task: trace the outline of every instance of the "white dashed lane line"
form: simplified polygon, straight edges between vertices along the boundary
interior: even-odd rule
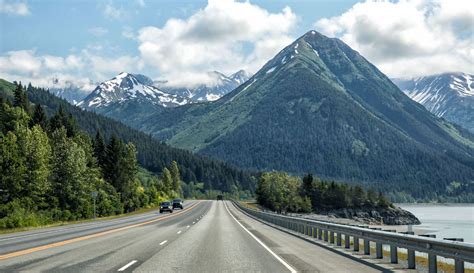
[[[179,234],[182,232],[182,231],[181,230],[176,233]]]
[[[123,271],[127,269],[127,268],[131,266],[137,262],[137,260],[134,260],[130,262],[119,269],[117,270],[119,271]]]
[[[166,240],[162,242],[161,241],[160,245],[163,245],[167,243],[167,240]]]

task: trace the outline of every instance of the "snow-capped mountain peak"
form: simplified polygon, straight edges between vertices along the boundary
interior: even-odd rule
[[[454,122],[474,132],[474,100],[474,75],[459,72],[457,73],[447,73],[436,75],[427,76],[410,79],[393,79],[394,83],[408,96],[412,99],[421,104],[428,110],[437,116],[442,117],[452,122]]]
[[[110,80],[108,80],[103,82],[96,87],[94,91],[83,100],[78,105],[84,108],[95,108],[107,106],[113,103],[119,103],[132,100],[141,101],[147,101],[153,104],[160,105],[166,107],[170,107],[182,105],[189,103],[187,99],[182,97],[164,92],[154,86],[145,84],[153,81],[145,76],[122,72]]]
[[[239,70],[239,71],[229,76],[227,76],[217,71],[208,72],[207,74],[211,80],[211,82],[206,84],[201,84],[192,88],[184,87],[168,86],[166,81],[155,82],[155,86],[166,92],[188,98],[192,102],[197,102],[214,101],[219,99],[236,88],[237,87],[248,80],[250,76],[245,70]]]
[[[238,83],[239,84],[241,84],[245,82],[250,78],[250,74],[244,70],[240,70],[235,73],[229,76],[230,79]]]

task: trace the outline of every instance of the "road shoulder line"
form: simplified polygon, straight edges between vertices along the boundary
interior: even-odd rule
[[[275,253],[258,238],[253,234],[238,221],[229,210],[227,206],[226,202],[224,202],[224,206],[229,214],[233,219],[236,222],[255,240],[266,250],[273,256],[282,264],[292,273],[296,273],[297,271],[290,265]]]

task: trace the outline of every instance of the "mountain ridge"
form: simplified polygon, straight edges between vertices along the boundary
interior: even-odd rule
[[[454,181],[459,181],[472,192],[470,184],[474,179],[474,137],[456,126],[435,117],[420,105],[410,99],[386,76],[362,56],[338,39],[327,37],[311,30],[283,49],[246,82],[219,100],[202,105],[190,105],[169,109],[149,115],[134,125],[138,129],[145,131],[170,144],[229,162],[245,168],[269,170],[282,170],[299,174],[311,172],[324,177],[353,181],[361,180],[389,191],[409,192],[417,197],[424,186],[412,186],[415,182],[424,185],[437,185],[435,189],[430,188],[430,195],[445,194],[447,186]]]
[[[408,96],[415,101],[423,105],[429,111],[438,117],[442,117],[449,121],[460,125],[474,133],[474,75],[460,72],[453,72],[451,73],[445,73],[414,78],[400,79],[393,79],[393,82]]]

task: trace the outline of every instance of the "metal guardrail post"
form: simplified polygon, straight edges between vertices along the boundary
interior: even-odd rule
[[[364,239],[364,254],[366,255],[370,255],[370,240],[368,239]]]
[[[381,242],[376,242],[376,258],[379,259],[383,259],[383,246]]]
[[[398,262],[398,249],[396,245],[392,244],[390,246],[390,260],[392,264],[397,264]],[[392,232],[396,232],[396,230],[387,230],[385,231]]]
[[[329,234],[330,238],[329,236],[330,240],[328,241],[331,243],[329,244],[334,244],[334,240],[335,242],[334,237],[334,231],[330,231]]]
[[[431,273],[437,273],[437,256],[434,254],[428,253],[428,272]]]
[[[319,226],[318,229],[318,239],[321,240],[323,239],[322,236],[323,238],[322,234],[322,230]]]
[[[464,273],[464,261],[456,259],[455,260],[455,273]]]
[[[342,244],[342,235],[339,231],[337,234],[337,238],[336,243],[337,241],[337,246],[341,246]]]
[[[345,234],[344,237],[345,243],[345,247],[346,249],[350,249],[350,235]]]
[[[458,259],[454,259],[455,261],[455,273],[464,273],[464,261]],[[454,241],[462,242],[465,240],[462,238],[444,238],[442,239],[447,240]]]
[[[416,261],[415,257],[416,257],[415,251],[411,249],[407,249],[407,259],[408,269],[416,269]],[[400,232],[403,234],[414,235],[414,232],[412,231],[408,231],[404,232]]]
[[[354,236],[354,248],[353,250],[357,252],[359,252],[359,237]]]
[[[407,250],[407,255],[408,269],[415,269],[416,267],[415,251],[410,249]]]
[[[329,240],[329,236],[328,231],[326,228],[324,231],[324,241],[328,242]]]
[[[428,251],[428,272],[431,273],[437,273],[437,255],[432,253],[429,253]],[[436,238],[436,235],[426,234],[428,235],[419,235],[423,237]],[[431,245],[429,244],[428,243],[427,248],[431,248]]]

